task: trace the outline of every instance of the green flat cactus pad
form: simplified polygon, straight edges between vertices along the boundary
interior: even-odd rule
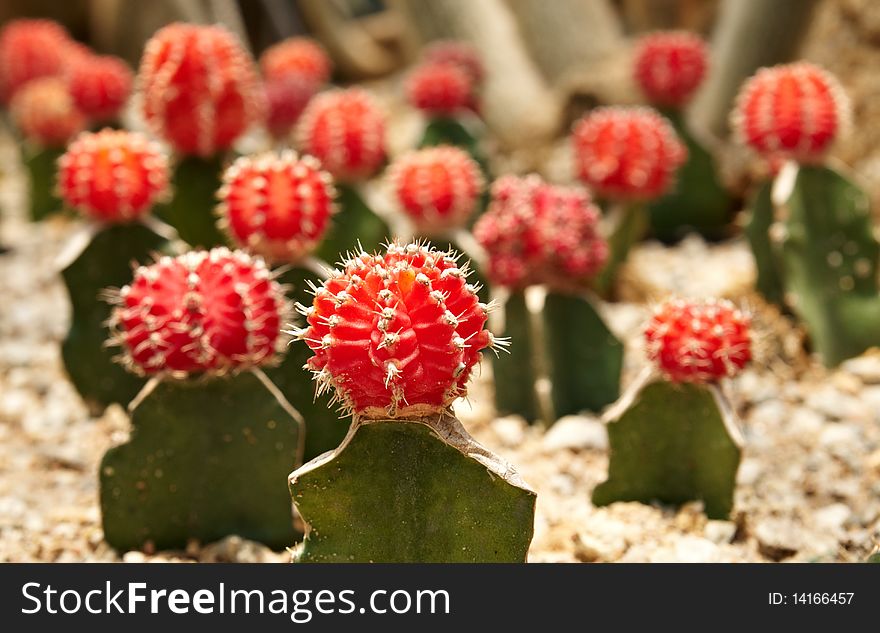
[[[210,248],[216,246],[228,245],[228,240],[218,227],[215,209],[217,202],[216,194],[221,185],[223,166],[222,156],[208,158],[182,156],[174,168],[172,183],[173,196],[170,201],[156,207],[156,215],[176,229],[181,239],[193,247]]]
[[[520,415],[531,423],[541,418],[536,389],[535,361],[529,315],[523,290],[511,294],[503,304],[504,318],[504,331],[497,334],[510,338],[509,352],[501,351],[496,355],[491,355],[495,390],[495,404],[498,415]]]
[[[294,531],[290,498],[285,489],[285,478],[298,459],[298,426],[289,413],[254,373],[243,373],[235,377],[161,382],[131,411],[132,439],[106,452],[100,467],[100,496],[105,540],[118,551],[141,549],[148,543],[157,549],[181,549],[191,538],[206,543],[234,534],[280,549],[293,543],[298,534]]]
[[[332,264],[337,262],[349,251],[356,251],[359,243],[366,252],[378,251],[391,237],[391,231],[386,223],[370,209],[357,189],[352,186],[344,184],[337,184],[337,203],[339,210],[332,218],[330,228],[316,253],[318,257]]]
[[[591,302],[582,296],[551,292],[546,295],[543,314],[552,401],[556,418],[585,411],[599,412],[607,405],[618,399],[623,358],[623,345],[607,327]]]
[[[755,261],[757,273],[756,286],[758,291],[771,303],[782,306],[784,297],[784,284],[780,258],[774,250],[774,246],[770,237],[770,229],[774,221],[774,212],[771,194],[772,190],[772,181],[767,181],[760,186],[751,201],[749,217],[744,232],[750,244]]]
[[[132,373],[113,360],[119,351],[105,346],[109,336],[107,324],[112,308],[99,294],[108,288],[119,288],[131,281],[133,263],[146,263],[152,254],[163,246],[165,240],[143,224],[133,223],[106,227],[99,231],[79,256],[62,271],[72,306],[72,316],[70,328],[61,349],[66,372],[77,390],[92,410],[99,412],[112,403],[127,405],[139,392],[145,381]]]
[[[41,148],[32,150],[23,149],[23,160],[29,176],[30,210],[30,216],[33,221],[40,221],[51,215],[62,212],[63,205],[60,199],[55,195],[57,162],[58,158],[64,153],[64,149],[50,148]]]
[[[594,505],[602,506],[619,501],[658,502],[676,505],[702,499],[707,517],[714,519],[729,518],[733,503],[736,474],[741,457],[739,434],[732,412],[716,387],[691,384],[675,384],[658,380],[635,385],[608,414],[606,419],[610,445],[610,457],[608,479],[595,488],[592,498]]]
[[[332,453],[308,463],[290,475],[290,489],[295,504],[309,526],[298,561],[303,562],[524,562],[532,536],[536,495],[505,462],[476,443],[453,416],[444,416],[425,422],[389,420],[354,422],[344,443]]]

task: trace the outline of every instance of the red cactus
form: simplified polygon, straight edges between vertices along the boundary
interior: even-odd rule
[[[583,188],[558,186],[545,183],[535,174],[525,177],[503,176],[492,184],[492,203],[474,227],[475,237],[490,256],[487,274],[494,283],[511,288],[520,288],[533,284],[545,283],[555,286],[572,286],[585,282],[599,272],[608,257],[608,244],[598,231],[599,211]]]
[[[167,160],[157,144],[138,133],[106,129],[97,133],[83,132],[71,143],[58,162],[58,188],[65,202],[82,213],[97,220],[111,223],[131,221],[147,214],[154,203],[168,193],[169,169]]]
[[[765,157],[781,157],[807,163],[820,160],[840,133],[848,125],[850,113],[848,98],[835,77],[807,61],[761,69],[742,86],[732,117],[732,124],[739,140]]]
[[[153,264],[137,268],[132,282],[120,290],[111,319],[114,342],[123,347],[123,363],[138,374],[170,373],[181,377],[196,372],[222,373],[250,368],[270,362],[283,343],[280,328],[288,313],[281,288],[261,259],[224,248],[216,248],[210,251],[191,251],[175,258],[162,257]]]
[[[459,66],[466,70],[476,86],[481,84],[485,76],[485,70],[479,53],[475,47],[467,42],[451,40],[438,40],[426,45],[422,56],[425,63],[451,63]]]
[[[712,382],[737,374],[751,358],[750,318],[727,300],[694,301],[675,298],[656,308],[652,317],[645,329],[648,355],[657,365],[666,378],[675,382]]]
[[[377,171],[385,157],[385,117],[378,103],[370,93],[358,88],[323,91],[313,98],[300,118],[295,131],[297,142],[301,150],[318,158],[324,167],[339,181],[356,181],[369,177]]]
[[[388,178],[399,206],[414,222],[419,233],[427,236],[437,235],[465,224],[476,208],[476,204],[485,184],[479,166],[466,152],[456,147],[440,146],[408,152],[397,159],[388,169]]]
[[[409,104],[433,116],[452,116],[468,109],[473,109],[475,102],[474,81],[464,67],[451,63],[440,63],[434,62],[416,67],[407,78],[405,88]]]
[[[238,245],[274,261],[294,262],[309,254],[320,241],[329,227],[333,206],[334,190],[331,176],[321,169],[319,162],[311,156],[299,157],[290,150],[277,154],[269,153],[254,157],[240,157],[225,172],[219,195],[221,202],[219,209],[222,224]]]
[[[332,68],[332,63],[324,48],[313,39],[305,37],[292,37],[270,47],[260,56],[260,67],[266,79],[278,79],[290,76],[306,79],[319,86],[326,84],[330,79]]]
[[[37,78],[59,75],[63,70],[65,61],[65,49],[70,40],[69,36],[61,25],[51,20],[35,19],[17,19],[9,22],[0,32],[0,103],[8,103],[16,91],[28,82]]]
[[[646,35],[640,39],[636,48],[634,70],[635,79],[648,100],[660,106],[681,107],[688,102],[704,78],[708,62],[708,50],[706,44],[698,35],[685,31],[667,31]]]
[[[652,199],[661,196],[672,186],[676,170],[687,159],[687,149],[679,140],[671,124],[652,109],[641,107],[602,107],[594,110],[581,119],[575,126],[572,138],[577,172],[580,179],[600,195],[618,199]]]
[[[358,415],[369,417],[397,417],[420,416],[441,411],[466,392],[466,386],[471,370],[481,357],[480,351],[496,342],[485,328],[488,308],[479,302],[474,288],[466,282],[466,270],[458,267],[453,256],[418,244],[391,244],[384,255],[357,254],[318,289],[312,306],[300,310],[307,316],[308,328],[295,332],[315,353],[308,363],[322,389],[335,388],[337,398]]]
[[[74,58],[67,71],[68,88],[75,102],[81,111],[92,120],[102,121],[115,119],[131,94],[133,75],[132,71],[124,61],[114,56],[80,55]]]
[[[267,79],[264,85],[267,105],[266,126],[270,133],[277,138],[282,138],[288,135],[302,114],[311,99],[319,90],[319,85],[309,79],[292,75],[273,79]]]
[[[181,153],[209,156],[226,149],[252,124],[262,119],[263,97],[252,60],[232,33],[220,26],[204,26],[176,23],[160,29],[147,43],[138,74],[139,85],[142,91],[145,118],[156,133],[166,139]]]
[[[13,120],[25,137],[43,146],[62,147],[86,126],[86,119],[75,105],[68,91],[66,83],[61,77],[44,77],[32,81],[17,91],[10,104],[10,111]]]

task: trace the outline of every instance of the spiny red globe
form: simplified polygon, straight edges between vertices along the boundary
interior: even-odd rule
[[[169,186],[169,170],[167,158],[156,144],[140,133],[106,129],[96,133],[83,132],[69,146],[58,162],[58,189],[65,203],[87,216],[99,221],[113,223],[127,222],[145,216],[156,202],[167,195]]]
[[[305,37],[291,37],[270,47],[260,57],[260,67],[265,79],[278,79],[291,76],[309,80],[319,86],[326,84],[330,79],[332,68],[332,63],[324,48],[313,39]]]
[[[124,61],[114,56],[80,55],[74,58],[67,70],[68,88],[76,104],[85,115],[95,121],[105,121],[117,118],[121,110],[126,103],[131,93],[134,74]]]
[[[583,285],[600,271],[608,258],[608,244],[598,231],[600,213],[585,189],[547,184],[536,175],[521,177],[509,175],[497,179],[491,187],[492,199],[489,207],[474,226],[474,235],[489,256],[487,275],[495,284],[517,289],[533,284],[568,287]]]
[[[451,63],[462,67],[469,74],[475,85],[481,84],[485,77],[485,69],[478,50],[468,42],[453,40],[437,40],[425,46],[422,56],[425,63]]]
[[[408,152],[394,161],[388,170],[388,179],[398,205],[413,221],[418,232],[423,235],[432,236],[463,226],[474,212],[479,197],[485,185],[479,166],[467,153],[459,148],[450,146],[438,146]]]
[[[736,375],[751,358],[750,318],[727,300],[711,300],[701,301],[673,299],[656,308],[645,329],[648,357],[655,362],[665,377],[674,382],[713,382]]]
[[[452,255],[423,245],[393,243],[384,254],[371,255],[360,253],[350,258],[317,291],[312,305],[302,309],[309,326],[294,333],[316,353],[307,363],[319,383],[319,390],[335,388],[337,399],[357,415],[368,417],[418,417],[443,411],[457,398],[465,395],[467,381],[484,348],[492,347],[496,342],[485,328],[488,307],[479,302],[474,288],[466,282],[466,270],[458,266]]]
[[[87,119],[76,106],[67,88],[66,82],[60,77],[44,77],[30,82],[17,91],[10,104],[11,117],[23,135],[28,139],[42,146],[55,147],[62,147],[74,136],[84,129]]]
[[[636,81],[649,101],[658,105],[678,108],[686,104],[703,81],[708,64],[708,49],[704,41],[698,35],[685,31],[666,31],[649,34],[639,39],[635,53],[634,73]]]
[[[8,103],[16,91],[30,81],[38,78],[59,75],[64,70],[66,45],[70,42],[69,35],[61,25],[54,21],[41,19],[17,19],[9,22],[0,32],[0,103]]]
[[[825,70],[806,62],[762,68],[744,84],[738,96],[731,123],[739,140],[763,156],[791,159],[806,163],[821,160],[837,137],[849,124],[850,110],[848,98],[836,78]]]
[[[162,257],[151,265],[137,268],[132,282],[119,291],[111,321],[114,342],[123,348],[123,364],[139,374],[168,373],[177,377],[204,372],[218,374],[243,370],[270,362],[282,345],[281,324],[288,314],[282,290],[263,261],[240,251],[216,248],[209,251],[192,251],[176,257]]]
[[[412,106],[433,116],[452,116],[472,108],[475,102],[475,92],[474,81],[464,67],[448,62],[442,63],[434,62],[417,66],[406,79],[405,88],[408,101]]]
[[[147,43],[138,74],[138,82],[143,94],[143,106],[145,118],[156,134],[168,140],[176,150],[182,153],[208,157],[226,149],[250,126],[263,118],[263,95],[252,59],[233,34],[223,27],[174,23],[159,30]]]
[[[320,86],[311,79],[290,75],[274,79],[267,79],[264,84],[267,111],[266,118],[266,126],[271,135],[278,139],[283,139],[288,135],[304,111],[310,100],[319,90]]]
[[[357,88],[324,91],[312,98],[298,122],[295,133],[299,149],[319,159],[324,167],[339,181],[349,182],[362,180],[372,175],[378,170],[385,158],[385,116],[375,98],[367,91]]]
[[[678,168],[686,161],[688,153],[669,122],[652,109],[643,107],[602,107],[594,110],[585,116],[575,125],[572,139],[576,169],[579,178],[598,194],[612,199],[635,200],[650,200],[661,196],[671,188]]]
[[[274,262],[296,262],[309,255],[322,239],[330,224],[330,217],[334,210],[334,189],[331,176],[321,169],[320,163],[311,156],[300,157],[288,149],[279,154],[271,153],[237,159],[224,173],[222,186],[219,192],[221,223],[237,244]]]

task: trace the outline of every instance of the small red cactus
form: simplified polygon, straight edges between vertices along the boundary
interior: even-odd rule
[[[310,254],[329,228],[335,193],[330,175],[321,169],[320,163],[311,156],[299,157],[290,150],[277,154],[269,153],[254,157],[240,157],[225,172],[219,195],[221,202],[219,209],[222,224],[237,244],[273,261],[295,262]]]
[[[466,110],[473,109],[475,101],[475,92],[473,80],[464,67],[451,63],[440,63],[434,62],[416,67],[407,78],[405,88],[408,101],[412,106],[433,116],[453,116]]]
[[[555,286],[573,286],[588,280],[600,271],[608,258],[608,244],[598,231],[599,212],[584,188],[558,186],[545,183],[536,175],[518,177],[509,175],[500,178],[492,184],[492,203],[474,227],[474,236],[490,256],[487,275],[494,283],[511,288],[520,288],[533,284],[546,283]]]
[[[342,90],[338,89],[322,92],[313,98],[300,118],[295,131],[298,145],[303,152],[317,157],[325,168],[338,180],[348,182],[365,179],[377,171],[385,158],[385,118],[381,108],[373,96],[364,90],[356,88]]]
[[[426,45],[421,58],[427,63],[451,63],[462,67],[470,76],[475,85],[481,84],[485,76],[485,70],[479,53],[475,47],[467,42],[451,40],[438,40]]]
[[[265,79],[278,79],[291,76],[309,80],[318,86],[326,84],[330,79],[332,68],[332,63],[324,48],[313,39],[305,37],[292,37],[270,47],[260,56],[260,66]]]
[[[66,82],[61,77],[45,77],[32,81],[17,91],[10,104],[10,110],[12,119],[25,137],[41,145],[51,147],[62,147],[86,126],[86,119],[76,106],[68,91]]]
[[[72,61],[67,71],[68,88],[77,106],[89,118],[96,121],[103,121],[115,119],[127,101],[131,93],[133,78],[133,73],[126,63],[117,57],[93,55],[79,55]]]
[[[836,77],[807,61],[761,69],[745,83],[740,91],[732,117],[732,124],[739,140],[763,156],[789,158],[802,162],[813,162],[822,158],[840,132],[848,125],[850,113],[848,99]]]
[[[485,183],[479,166],[465,151],[453,146],[438,146],[409,152],[398,158],[388,169],[388,178],[399,207],[411,218],[420,234],[430,236],[437,235],[464,225],[473,213]]]
[[[309,79],[291,75],[274,79],[267,79],[264,84],[267,110],[266,121],[266,127],[275,138],[282,138],[287,136],[300,117],[311,99],[319,91],[319,85]]]
[[[282,343],[281,324],[288,314],[281,288],[262,260],[238,251],[216,248],[209,251],[192,251],[174,258],[162,257],[153,264],[137,268],[132,282],[121,289],[111,319],[115,342],[123,347],[123,363],[139,374],[169,373],[180,377],[199,372],[222,373],[245,369],[269,363]]]
[[[574,127],[573,140],[576,169],[581,180],[600,195],[623,200],[649,200],[663,195],[673,184],[675,172],[687,159],[687,149],[678,138],[671,124],[652,109],[643,107],[602,107],[594,110],[581,119]]]
[[[470,372],[481,356],[480,351],[496,342],[485,328],[488,308],[478,300],[475,288],[466,283],[466,270],[457,266],[454,256],[417,244],[391,244],[384,255],[357,254],[350,259],[318,289],[312,306],[300,309],[307,316],[308,327],[295,333],[316,353],[308,363],[322,389],[335,388],[337,398],[358,415],[369,417],[395,417],[422,416],[443,411],[458,397],[464,396]]]
[[[73,141],[58,161],[58,187],[62,198],[71,207],[96,220],[113,223],[131,221],[146,215],[154,203],[168,193],[169,171],[168,162],[158,145],[139,133],[106,129],[96,133],[84,132]]]
[[[648,357],[656,363],[665,377],[674,382],[712,382],[737,374],[751,358],[750,318],[727,300],[694,301],[674,298],[657,308],[645,329]]]
[[[64,70],[66,45],[70,42],[70,37],[61,25],[51,20],[35,19],[17,19],[9,22],[0,32],[0,103],[8,103],[16,91],[30,81],[38,78],[58,75]]]
[[[236,139],[253,123],[261,119],[263,112],[263,96],[252,60],[233,34],[221,26],[204,26],[176,23],[160,29],[147,43],[138,74],[138,81],[143,94],[144,117],[156,133],[169,141],[178,152],[208,157],[229,148]]]
[[[708,50],[706,44],[698,35],[685,31],[667,31],[646,35],[639,40],[636,48],[634,70],[635,79],[648,100],[658,105],[678,108],[686,104],[704,79],[708,63]]]

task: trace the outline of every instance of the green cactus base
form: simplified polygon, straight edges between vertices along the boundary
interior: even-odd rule
[[[193,247],[211,248],[215,246],[228,245],[228,241],[217,226],[217,217],[215,213],[217,202],[216,194],[221,185],[221,179],[223,168],[223,159],[220,155],[209,158],[203,158],[195,156],[181,156],[174,169],[172,182],[173,186],[173,196],[170,201],[156,208],[156,215],[176,229],[181,239]]]
[[[878,265],[880,246],[873,232],[869,201],[866,194],[842,174],[828,167],[818,166],[799,167],[790,191],[779,194],[783,199],[773,201],[778,205],[777,216],[783,218],[784,228],[779,239],[786,289],[786,301],[806,326],[812,347],[826,365],[833,366],[874,346],[880,346],[880,291],[878,287]]]
[[[293,526],[291,502],[284,485],[286,475],[297,462],[298,427],[291,415],[254,373],[244,373],[234,377],[162,382],[131,411],[132,434],[129,441],[106,452],[100,467],[100,498],[105,540],[118,551],[141,549],[149,544],[156,549],[181,549],[192,539],[206,543],[234,534],[280,549],[293,543],[297,536]]]
[[[99,295],[108,288],[120,288],[131,280],[133,263],[146,263],[152,254],[163,246],[165,240],[140,222],[106,227],[99,231],[79,256],[61,272],[71,301],[72,315],[70,328],[61,348],[64,366],[72,383],[93,412],[98,413],[112,403],[127,405],[139,392],[145,381],[128,371],[113,359],[119,352],[106,346],[109,335],[106,323],[110,317],[112,306]]]
[[[358,248],[358,243],[367,252],[377,251],[391,238],[391,232],[387,224],[370,209],[357,189],[353,185],[337,184],[337,198],[338,212],[333,216],[331,226],[315,255],[332,264],[337,262],[348,252],[355,252]]]
[[[30,217],[32,221],[37,222],[55,214],[60,214],[64,208],[60,199],[55,194],[56,185],[55,181],[57,160],[64,153],[64,149],[46,148],[23,148],[23,161],[29,177],[29,201]]]
[[[585,411],[597,412],[618,399],[623,358],[623,345],[606,326],[590,300],[580,296],[551,292],[546,295],[543,314],[545,339],[553,407],[556,418]]]
[[[755,262],[757,271],[756,288],[768,302],[782,307],[784,299],[784,288],[783,275],[778,255],[774,252],[774,248],[770,236],[770,229],[774,221],[774,213],[772,199],[772,181],[767,181],[760,185],[751,201],[750,211],[744,232],[749,242]]]
[[[608,241],[609,247],[609,257],[603,269],[595,279],[593,287],[600,296],[607,298],[611,296],[616,279],[618,270],[625,261],[632,247],[644,239],[648,232],[650,225],[650,217],[644,204],[639,202],[631,202],[618,205],[612,212],[611,221],[613,225]]]
[[[733,503],[736,474],[741,457],[740,441],[731,410],[716,387],[690,384],[676,384],[655,380],[634,386],[608,414],[607,427],[610,444],[609,478],[594,489],[592,500],[595,505],[602,506],[619,501],[658,502],[678,505],[689,501],[702,500],[707,517],[714,519],[729,518]]]
[[[511,345],[507,348],[510,352],[501,351],[496,355],[491,355],[495,390],[495,407],[498,415],[519,415],[531,423],[541,419],[540,409],[535,387],[536,377],[535,372],[534,344],[531,330],[530,317],[523,290],[512,293],[503,304],[504,330],[495,334],[509,338]]]
[[[298,560],[302,562],[524,562],[532,536],[536,496],[508,464],[476,443],[453,416],[445,415],[429,421],[401,421],[391,420],[354,422],[344,443],[334,452],[309,463],[290,475],[290,492],[301,515],[309,525]]]
[[[675,189],[649,207],[651,231],[655,238],[668,243],[679,240],[692,230],[709,239],[719,240],[728,234],[734,206],[731,197],[719,182],[714,159],[689,131],[680,112],[664,112],[674,125],[679,136],[688,148],[688,161],[678,170]]]

